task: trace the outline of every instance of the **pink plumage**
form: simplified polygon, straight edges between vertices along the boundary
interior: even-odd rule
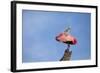
[[[56,40],[64,43],[73,45],[77,43],[77,42],[76,38],[69,34],[65,32],[61,33],[56,37]]]

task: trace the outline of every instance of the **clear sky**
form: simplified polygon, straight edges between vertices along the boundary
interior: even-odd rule
[[[24,63],[29,62],[33,62],[50,61],[59,61],[62,56],[63,56],[64,52],[64,51],[67,47],[68,46],[64,44],[56,41],[55,38],[58,34],[62,32],[69,26],[71,27],[71,35],[72,35],[77,38],[78,43],[75,45],[73,45],[71,46],[72,54],[71,60],[83,60],[90,59],[91,57],[90,53],[91,49],[90,44],[91,40],[90,39],[90,28],[91,22],[90,24],[91,14],[89,13],[85,13],[67,12],[55,12],[41,11],[27,10],[23,10],[22,15],[22,23],[23,27],[22,32],[23,34],[22,39],[23,43],[22,54],[22,60]]]

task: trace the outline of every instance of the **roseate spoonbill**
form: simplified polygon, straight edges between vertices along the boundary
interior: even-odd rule
[[[72,53],[73,52],[69,50],[70,46],[71,45],[75,45],[77,42],[76,38],[69,34],[70,28],[67,28],[64,32],[60,33],[57,37],[56,35],[56,40],[63,43],[68,44],[68,46],[64,53],[63,57],[59,60],[61,61],[68,60],[70,60],[70,58]]]
[[[69,34],[68,31],[71,29],[69,28],[67,29],[63,32],[59,34],[56,38],[57,41],[62,42],[66,44],[73,45],[75,45],[77,42],[76,38]]]

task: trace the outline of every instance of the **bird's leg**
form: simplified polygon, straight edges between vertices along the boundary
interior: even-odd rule
[[[65,52],[69,52],[70,48],[70,44],[68,44],[68,46],[66,50],[65,51]]]
[[[70,44],[68,44],[68,48],[66,49],[70,49]]]

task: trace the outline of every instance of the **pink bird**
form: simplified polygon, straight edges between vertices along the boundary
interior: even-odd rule
[[[71,28],[67,28],[64,32],[60,33],[57,37],[56,35],[56,40],[60,42],[64,43],[68,45],[67,50],[66,48],[63,56],[60,60],[61,61],[70,60],[71,55],[72,51],[70,51],[70,45],[75,45],[77,42],[76,38],[71,35],[68,33],[70,29]]]
[[[75,45],[77,42],[76,38],[69,34],[68,33],[68,32],[62,32],[64,33],[60,33],[56,38],[57,41],[65,43],[71,45]],[[66,30],[68,31],[70,29]]]

